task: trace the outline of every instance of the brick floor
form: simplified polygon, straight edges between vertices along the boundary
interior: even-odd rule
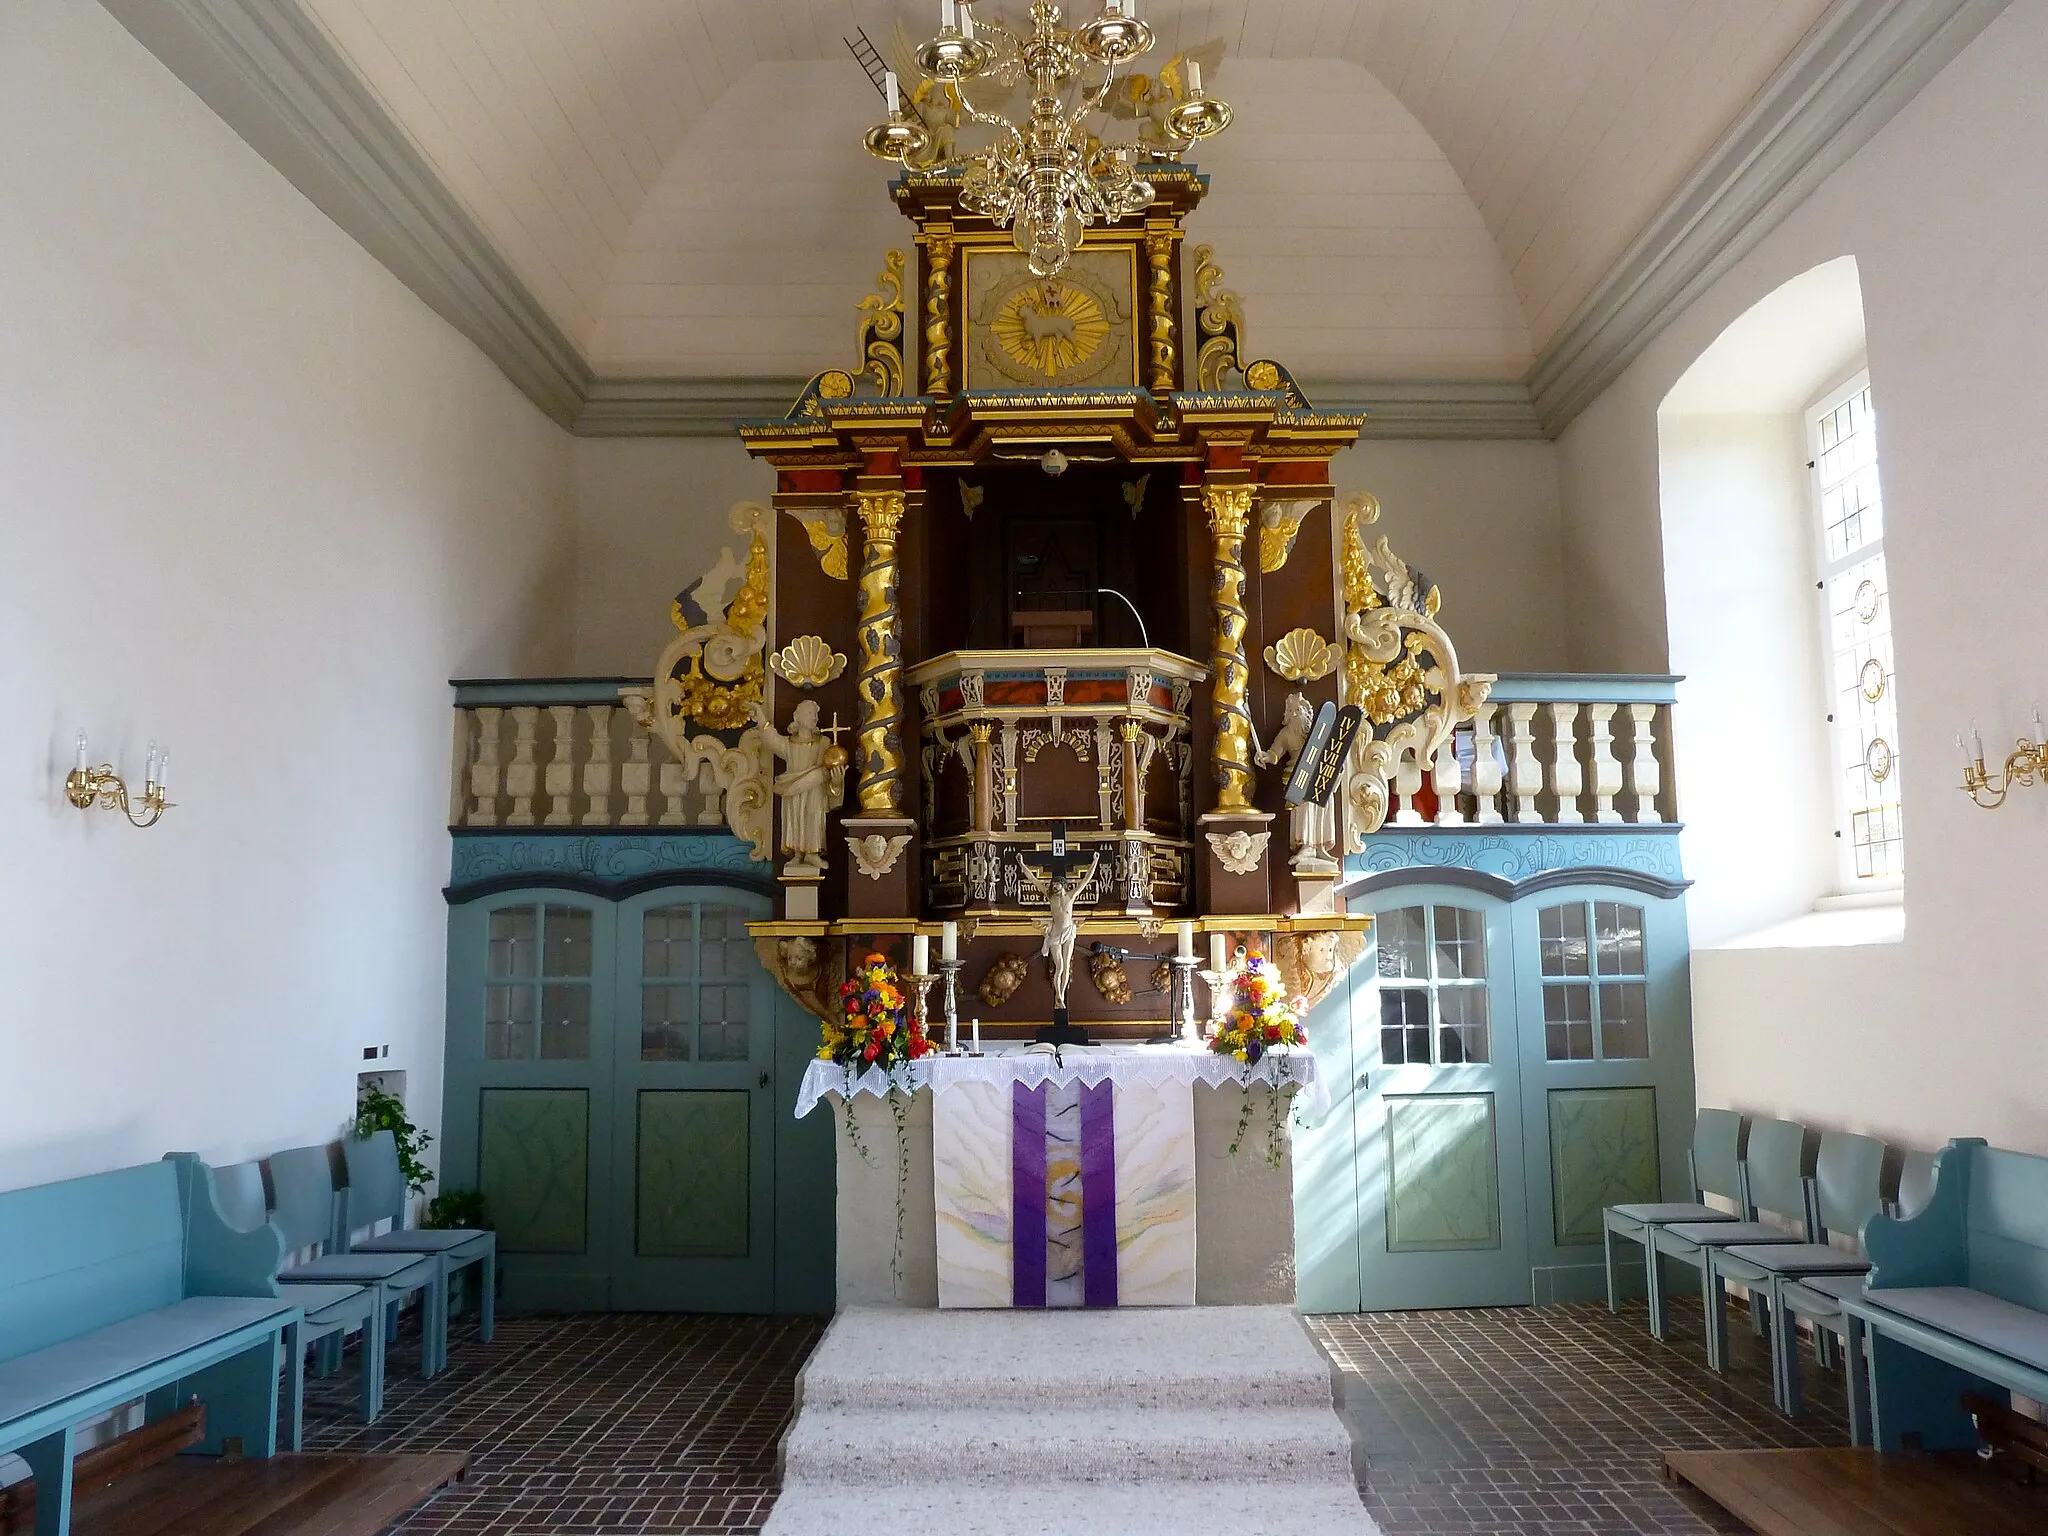
[[[1340,1369],[1342,1413],[1360,1444],[1364,1501],[1388,1536],[1492,1536],[1739,1532],[1745,1529],[1694,1492],[1664,1482],[1656,1453],[1667,1448],[1741,1448],[1845,1443],[1840,1377],[1807,1364],[1808,1414],[1795,1425],[1770,1406],[1767,1352],[1736,1318],[1727,1378],[1706,1370],[1697,1302],[1676,1301],[1667,1344],[1649,1339],[1640,1302],[1613,1318],[1602,1305],[1317,1317],[1310,1326]],[[794,1411],[794,1378],[824,1330],[820,1319],[576,1315],[504,1317],[488,1347],[458,1320],[448,1371],[430,1383],[417,1379],[417,1327],[409,1321],[393,1348],[386,1414],[370,1429],[355,1422],[355,1353],[334,1379],[308,1382],[308,1449],[368,1451],[468,1450],[471,1477],[392,1528],[409,1536],[431,1534],[757,1531],[775,1497],[775,1448]]]

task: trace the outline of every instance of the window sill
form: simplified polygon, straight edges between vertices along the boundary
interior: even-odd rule
[[[1850,947],[1903,942],[1906,911],[1894,892],[1892,900],[1882,903],[1859,902],[1847,906],[1821,907],[1817,902],[1815,911],[1715,946],[1721,949],[1793,949]]]

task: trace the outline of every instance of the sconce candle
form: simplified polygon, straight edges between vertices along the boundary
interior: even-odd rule
[[[1964,759],[1962,788],[1980,808],[1994,809],[2002,805],[2013,786],[2020,784],[2048,783],[2048,731],[2044,731],[2038,707],[2033,713],[2033,739],[2020,738],[2006,758],[2000,771],[1994,774],[1985,764],[1981,738],[1973,722],[1970,745],[1965,746],[1960,735],[1956,738]]]
[[[165,795],[168,755],[152,741],[147,750],[140,814],[131,801],[128,785],[109,763],[91,767],[86,733],[81,729],[76,738],[76,763],[66,780],[66,795],[71,804],[84,811],[95,807],[122,812],[133,825],[144,828],[155,824],[169,805]]]

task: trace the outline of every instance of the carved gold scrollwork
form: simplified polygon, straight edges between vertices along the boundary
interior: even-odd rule
[[[786,509],[787,513],[802,524],[811,547],[817,553],[821,567],[825,573],[839,580],[847,580],[849,569],[848,545],[845,512],[839,507],[804,507]]]
[[[1321,503],[1318,498],[1267,500],[1260,507],[1260,570],[1267,575],[1284,568],[1305,518]]]
[[[655,678],[656,704],[667,713],[713,730],[743,729],[749,722],[749,707],[761,700],[770,581],[766,535],[773,514],[762,504],[743,501],[732,508],[727,519],[734,532],[750,534],[749,550],[741,580],[717,619],[691,625],[680,597],[672,607],[672,619],[680,633],[659,659]],[[709,583],[732,569],[730,550],[725,550],[719,568],[693,591],[705,591]]]
[[[863,298],[858,308],[862,316],[857,338],[865,372],[872,378],[883,396],[901,396],[905,380],[903,288],[905,253],[894,249],[886,254],[884,268],[877,278],[878,292]]]
[[[1243,372],[1242,353],[1245,321],[1241,297],[1233,291],[1219,286],[1225,274],[1214,258],[1213,248],[1205,243],[1194,248],[1196,293],[1195,314],[1198,339],[1196,388],[1207,393],[1223,390],[1227,375]]]

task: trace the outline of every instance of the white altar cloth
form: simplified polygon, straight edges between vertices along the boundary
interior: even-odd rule
[[[960,1084],[979,1083],[1007,1087],[1010,1083],[1094,1086],[1111,1080],[1150,1085],[1185,1084],[1294,1086],[1300,1089],[1301,1107],[1312,1120],[1320,1118],[1328,1106],[1328,1091],[1312,1052],[1302,1049],[1267,1056],[1254,1068],[1203,1048],[1179,1044],[1064,1047],[1056,1058],[1049,1048],[1018,1045],[1001,1047],[981,1056],[932,1056],[904,1066],[893,1076],[873,1067],[854,1078],[852,1092],[884,1097],[893,1084],[913,1091],[929,1087],[936,1095]],[[806,1070],[795,1108],[796,1118],[806,1117],[825,1094],[847,1094],[847,1070],[842,1064],[814,1059]]]

